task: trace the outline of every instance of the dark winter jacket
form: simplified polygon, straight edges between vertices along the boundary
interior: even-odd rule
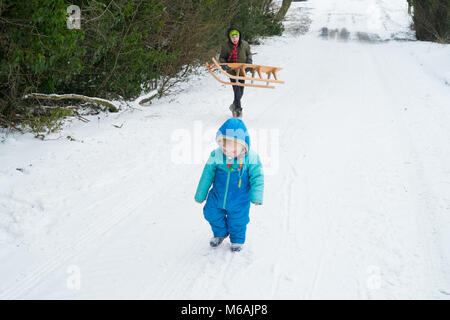
[[[227,32],[227,36],[228,40],[223,43],[220,54],[219,62],[224,63],[229,63],[228,58],[232,51],[234,46],[229,37],[229,32],[232,30],[238,30],[240,34],[240,37],[238,45],[237,60],[238,63],[245,63],[252,64],[253,62],[252,58],[252,54],[250,50],[250,45],[246,41],[242,39],[242,35],[238,28],[234,27],[230,27]],[[234,73],[230,71],[229,73],[234,75]]]

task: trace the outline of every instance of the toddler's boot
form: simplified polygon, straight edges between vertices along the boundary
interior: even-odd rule
[[[210,246],[213,247],[217,247],[222,243],[224,239],[228,237],[228,233],[226,236],[222,237],[215,237],[211,238],[210,242]]]
[[[234,252],[238,252],[242,250],[243,246],[243,244],[235,243],[231,243],[231,251]]]

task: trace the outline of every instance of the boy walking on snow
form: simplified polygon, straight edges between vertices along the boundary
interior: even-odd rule
[[[195,196],[197,202],[201,203],[207,198],[206,204],[203,209],[205,219],[209,222],[214,235],[210,242],[211,247],[218,247],[226,237],[230,236],[231,246],[231,251],[240,251],[245,241],[246,229],[249,219],[250,202],[260,206],[263,201],[264,180],[262,166],[258,155],[250,147],[250,140],[246,126],[241,119],[231,118],[224,123],[218,131],[216,137],[219,147],[212,152],[204,168]]]
[[[250,51],[250,47],[248,43],[242,39],[242,35],[238,28],[233,26],[228,29],[227,34],[228,39],[222,46],[219,59],[220,63],[245,63],[252,64],[252,55]],[[230,107],[234,117],[242,117],[242,112],[241,99],[243,95],[244,91],[244,86],[237,86],[232,86],[234,93],[234,100]],[[236,75],[236,73],[225,66],[224,70],[233,75]],[[236,79],[230,79],[231,82],[236,82]],[[245,80],[239,80],[240,83],[245,83]],[[240,76],[245,76],[244,74],[240,74]]]

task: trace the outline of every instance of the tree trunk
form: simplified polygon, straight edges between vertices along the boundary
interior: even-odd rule
[[[275,19],[278,21],[282,21],[284,18],[290,7],[292,0],[283,0],[282,3],[282,4],[277,14],[276,15]]]

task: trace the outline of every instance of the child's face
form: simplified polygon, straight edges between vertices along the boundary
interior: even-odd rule
[[[227,139],[223,139],[225,140],[222,140],[222,150],[225,155],[229,157],[234,158],[238,157],[243,151],[244,150],[244,146],[238,142]]]
[[[231,37],[231,40],[234,45],[236,45],[239,41],[239,35],[235,35]]]

